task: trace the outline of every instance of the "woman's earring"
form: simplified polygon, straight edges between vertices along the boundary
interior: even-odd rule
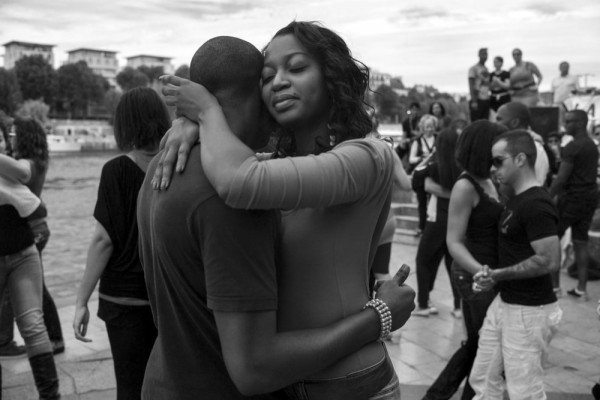
[[[336,137],[334,134],[330,134],[329,137],[329,144],[332,148],[333,147],[336,145]],[[327,123],[326,125],[328,130],[332,130],[330,123]]]

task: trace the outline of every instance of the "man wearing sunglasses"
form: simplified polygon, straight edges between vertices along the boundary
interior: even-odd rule
[[[498,268],[491,270],[485,268],[474,276],[474,280],[482,290],[489,290],[495,285],[500,292],[489,307],[480,333],[479,346],[469,381],[476,394],[473,399],[502,399],[505,384],[511,399],[545,399],[542,361],[547,354],[548,344],[562,316],[552,285],[551,272],[559,269],[560,251],[558,235],[558,218],[556,208],[547,191],[538,185],[534,168],[536,157],[536,147],[530,134],[524,130],[515,130],[499,135],[492,148],[492,172],[500,183],[509,186],[515,194],[508,201],[500,218],[498,237]]]

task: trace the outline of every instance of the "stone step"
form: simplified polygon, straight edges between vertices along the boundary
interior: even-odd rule
[[[395,221],[396,219],[396,228],[408,229],[413,231],[417,229],[418,227],[418,217],[414,216],[404,215],[400,216],[396,216]]]
[[[417,216],[418,214],[418,207],[416,203],[392,203],[391,208],[396,216],[402,216],[406,215],[411,216]]]
[[[393,239],[395,243],[398,243],[415,246],[418,246],[419,241],[420,237],[416,235],[416,231],[413,229],[409,229],[397,228],[395,232],[394,239]]]

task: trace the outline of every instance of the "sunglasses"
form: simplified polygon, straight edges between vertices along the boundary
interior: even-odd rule
[[[491,162],[492,164],[495,168],[498,168],[503,165],[504,160],[508,159],[510,157],[506,156],[508,157],[496,157],[492,158]]]

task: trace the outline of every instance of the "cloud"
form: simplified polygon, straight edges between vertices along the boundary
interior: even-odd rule
[[[551,17],[556,16],[568,10],[558,3],[542,2],[535,2],[525,6],[524,9],[531,11],[539,15]]]
[[[434,18],[445,18],[450,16],[450,13],[444,10],[439,9],[435,9],[423,7],[413,7],[400,10],[398,16],[403,19],[411,21],[412,20],[420,20]]]

